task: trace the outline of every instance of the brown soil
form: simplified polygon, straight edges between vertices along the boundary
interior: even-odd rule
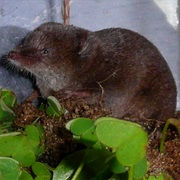
[[[72,99],[74,98],[64,99],[57,96],[56,97],[58,98],[62,106],[69,111],[62,118],[58,118],[46,116],[45,112],[41,111],[37,108],[33,106],[31,102],[27,101],[19,105],[18,106],[15,111],[17,115],[17,118],[14,124],[16,129],[18,129],[34,122],[40,123],[44,127],[46,140],[45,144],[46,148],[45,154],[41,157],[41,161],[47,163],[53,167],[57,166],[61,159],[66,155],[83,147],[74,142],[70,133],[65,129],[65,123],[74,118],[79,117],[87,117],[95,120],[99,117],[106,116],[111,116],[111,112],[106,109],[98,102],[93,101],[93,99],[87,101],[87,99]],[[149,135],[149,144],[147,150],[147,157],[150,164],[148,174],[157,175],[162,172],[166,172],[176,180],[180,177],[180,140],[176,130],[172,128],[168,130],[168,133],[165,144],[165,149],[163,153],[159,153],[159,145],[161,133],[160,134],[160,129],[163,125],[162,123],[155,120],[151,120],[143,119],[140,120],[136,119],[132,120],[142,125],[148,131]]]

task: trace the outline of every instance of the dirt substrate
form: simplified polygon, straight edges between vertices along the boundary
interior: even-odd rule
[[[68,111],[68,113],[60,119],[61,118],[55,118],[49,117],[42,111],[32,105],[32,103],[27,101],[19,105],[15,110],[17,118],[14,124],[16,130],[34,122],[40,123],[44,127],[45,131],[45,140],[46,150],[45,154],[41,157],[41,161],[47,163],[53,167],[57,166],[61,159],[66,155],[83,147],[73,142],[71,134],[65,129],[65,123],[74,118],[79,117],[87,117],[95,120],[99,117],[106,116],[111,116],[110,111],[106,110],[98,102],[88,103],[82,99],[81,100],[67,99],[60,99],[61,105],[65,107]],[[173,128],[169,129],[165,145],[164,153],[159,153],[159,145],[161,133],[159,133],[159,127],[163,124],[154,120],[136,120],[138,119],[132,121],[134,121],[139,123],[144,126],[149,133],[149,144],[147,150],[147,157],[150,164],[148,173],[151,174],[157,175],[161,172],[166,172],[170,175],[176,180],[180,177],[180,139],[175,129]]]

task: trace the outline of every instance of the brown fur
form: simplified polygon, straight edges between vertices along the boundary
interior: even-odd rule
[[[166,62],[156,47],[145,38],[137,33],[126,29],[116,28],[105,29],[100,31],[93,32],[73,26],[67,26],[57,23],[46,23],[43,24],[26,37],[22,44],[9,54],[9,61],[17,67],[29,72],[35,76],[37,85],[43,97],[47,97],[54,91],[64,90],[74,92],[81,90],[90,90],[94,91],[103,90],[103,100],[106,107],[111,108],[114,116],[119,117],[124,117],[139,118],[137,117],[153,118],[164,121],[168,118],[173,116],[176,108],[176,86],[171,72]]]

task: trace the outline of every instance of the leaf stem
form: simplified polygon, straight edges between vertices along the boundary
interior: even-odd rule
[[[82,161],[75,173],[72,178],[72,180],[76,180],[81,172],[82,168],[83,168],[84,164]]]
[[[160,152],[162,153],[164,149],[164,142],[166,137],[167,129],[170,123],[170,119],[169,118],[165,124],[164,129],[163,127],[162,138],[160,144]]]
[[[133,180],[134,167],[132,166],[130,166],[128,172],[128,180]]]
[[[166,137],[167,131],[169,124],[170,124],[176,127],[177,130],[179,135],[180,135],[180,123],[178,119],[171,118],[167,120],[163,129],[162,134],[162,138],[160,144],[160,152],[162,153],[164,149],[164,142]]]

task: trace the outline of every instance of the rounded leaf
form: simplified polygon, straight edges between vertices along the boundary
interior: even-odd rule
[[[35,146],[39,145],[40,141],[38,128],[37,130],[36,126],[32,125],[28,125],[27,127],[26,125],[25,131],[32,146],[33,147],[37,147]]]
[[[135,180],[136,178],[137,180],[141,179],[146,175],[147,169],[147,160],[145,157],[143,158],[138,162],[134,165],[134,176],[133,174]]]
[[[115,157],[111,159],[109,163],[111,169],[114,174],[116,174],[123,173],[127,171],[127,168],[126,168],[118,161],[116,157]]]
[[[94,126],[94,121],[88,118],[77,118],[75,119],[74,119],[67,123],[66,127],[70,126],[69,127],[70,131],[75,135],[81,135],[89,129]]]
[[[81,163],[83,158],[86,151],[84,150],[79,150],[81,151],[77,151],[65,157],[55,169],[54,168],[53,175],[53,180],[63,180],[70,179],[70,178],[72,175],[74,173]]]
[[[80,142],[84,143],[86,146],[91,146],[95,144],[95,142],[96,144],[98,140],[96,135],[95,132],[95,127],[94,126],[90,128],[83,133],[80,138]]]
[[[9,107],[11,109],[15,107],[17,104],[17,99],[14,93],[15,92],[10,91],[12,90],[5,89],[1,89],[0,92],[0,99],[2,99],[8,108]]]
[[[13,121],[14,120],[16,116],[14,112],[6,105],[2,99],[0,99],[0,121]]]
[[[137,135],[140,136],[142,135],[146,137],[144,138],[146,141],[147,143],[147,137],[146,133],[142,128],[141,126],[135,123],[130,122],[114,118],[104,117],[105,118],[100,118],[95,122],[96,128],[96,134],[101,143],[105,144],[107,146],[112,148],[116,148],[125,143],[125,142],[129,142],[131,139],[132,138]]]
[[[106,146],[112,148],[117,151],[115,153],[117,158],[120,163],[126,166],[132,166],[145,156],[146,151],[146,147],[148,138],[147,137],[147,133],[143,130],[141,126],[135,123],[130,122],[113,118],[109,118],[108,117],[104,118],[101,118],[97,120],[96,125],[96,133],[98,140]]]
[[[27,167],[32,165],[35,161],[36,158],[31,146],[29,143],[27,136],[21,135],[22,134],[18,135],[19,134],[15,135],[14,133],[10,133],[6,134],[0,135],[0,156],[10,156],[21,163],[23,167]]]
[[[32,165],[32,169],[33,173],[38,177],[35,178],[41,177],[42,176],[47,178],[45,179],[51,178],[51,174],[47,167],[47,165],[46,167],[43,163],[37,162],[36,162]]]
[[[109,157],[113,154],[112,153],[105,149],[104,150],[94,149],[88,149],[87,151],[86,149],[85,156],[83,158],[83,162],[86,163],[91,163],[95,161],[98,161],[99,159],[103,159],[104,162],[108,157]]]
[[[49,96],[47,99],[48,105],[49,105],[46,110],[46,114],[52,116],[58,117],[62,116],[65,112],[65,110],[60,104],[56,98],[52,96]]]
[[[131,166],[135,164],[143,158],[146,154],[146,150],[147,140],[146,133],[143,133],[143,130],[142,133],[136,134],[135,133],[133,137],[132,135],[124,144],[120,145],[118,150],[116,152],[116,156],[120,163],[121,163],[126,166]]]
[[[33,180],[32,176],[26,171],[24,169],[21,174],[21,175],[18,180]]]
[[[7,157],[0,157],[0,179],[5,180],[9,180],[13,179],[14,180],[18,180],[21,174],[21,166],[20,168],[19,162],[11,158]]]

